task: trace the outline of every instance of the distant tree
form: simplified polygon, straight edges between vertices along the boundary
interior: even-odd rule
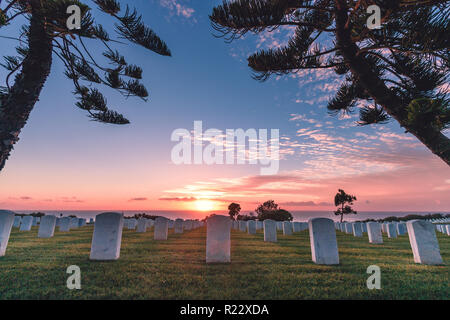
[[[269,200],[258,206],[259,207],[255,210],[257,215],[257,219],[261,221],[268,219],[274,220],[277,221],[291,221],[293,220],[293,216],[286,210],[279,208],[278,204],[276,204],[274,200]]]
[[[128,63],[126,59],[116,48],[126,40],[163,56],[170,56],[171,52],[167,46],[156,34],[153,30],[146,26],[137,11],[121,4],[121,0],[92,0],[101,12],[110,16],[116,21],[114,31],[119,35],[115,39],[107,33],[114,28],[105,28],[100,22],[107,21],[102,17],[94,18],[90,7],[82,0],[14,0],[0,1],[0,29],[4,34],[8,34],[7,28],[16,28],[9,34],[19,33],[18,38],[6,37],[18,41],[17,56],[5,56],[5,62],[0,64],[6,69],[5,83],[0,88],[0,172],[8,158],[39,97],[52,68],[54,58],[58,58],[64,66],[66,77],[73,82],[74,92],[77,98],[76,106],[86,112],[93,121],[114,124],[128,124],[129,120],[119,113],[110,109],[106,99],[101,90],[110,88],[116,90],[125,97],[138,97],[146,101],[149,92],[141,82],[143,69],[137,65]],[[80,29],[67,27],[70,16],[67,12],[68,8],[77,5],[81,14]],[[104,50],[103,55],[94,54],[91,46]],[[23,22],[23,26],[18,25]]]
[[[342,223],[343,219],[344,214],[357,214],[357,211],[353,210],[350,205],[353,205],[353,201],[356,201],[357,199],[356,197],[352,195],[346,194],[344,190],[340,189],[339,189],[337,194],[335,196],[334,202],[336,207],[340,206],[340,208],[333,213],[336,215],[341,216],[340,220]]]
[[[238,215],[236,220],[248,221],[251,220],[257,220],[257,217],[252,215]]]
[[[282,209],[277,209],[279,210],[272,211],[268,211],[258,214],[258,220],[263,221],[269,219],[276,221],[292,221],[293,219],[293,215],[292,217],[291,213],[286,210]]]
[[[387,221],[393,221],[391,222],[396,221],[400,221],[402,220],[398,217],[394,216],[389,216],[391,217],[387,217],[382,220]]]
[[[359,109],[360,125],[381,124],[393,119],[419,140],[433,153],[450,165],[450,139],[443,131],[450,126],[450,107],[447,90],[450,65],[449,35],[450,31],[450,8],[448,0],[285,0],[224,0],[222,4],[215,7],[210,17],[214,29],[231,41],[250,32],[257,33],[274,30],[280,27],[292,27],[292,36],[285,46],[260,51],[248,57],[248,65],[253,69],[255,79],[263,81],[274,75],[294,74],[303,70],[330,70],[340,78],[340,86],[335,95],[328,103],[328,109],[330,114],[351,113]],[[371,5],[377,5],[381,12],[379,28],[370,26],[374,14],[367,11]]]
[[[426,214],[422,215],[416,214],[412,214],[401,217],[392,216],[380,219],[375,219],[371,218],[361,221],[364,222],[369,222],[373,221],[380,222],[401,221],[418,220],[420,220],[441,219],[450,216],[450,215],[448,215],[436,213],[433,214]]]
[[[37,212],[29,214],[34,217],[41,217],[45,216],[45,213],[40,212]]]
[[[435,213],[431,214],[429,214],[421,215],[415,214],[407,215],[403,217],[398,217],[392,216],[376,220],[379,222],[398,221],[402,221],[417,220],[417,219],[421,220],[440,219],[447,217],[443,214]]]
[[[239,204],[235,203],[231,203],[228,207],[230,217],[232,218],[230,219],[236,220],[236,219],[239,214],[241,210],[241,208]]]
[[[161,217],[159,216],[157,216],[144,213],[141,213],[137,214],[133,215],[135,216],[129,217],[129,219],[133,218],[136,219],[143,218],[155,220],[157,217]]]
[[[258,214],[265,212],[277,211],[278,209],[278,204],[276,204],[274,200],[269,200],[263,203],[264,204],[259,205],[255,211]]]

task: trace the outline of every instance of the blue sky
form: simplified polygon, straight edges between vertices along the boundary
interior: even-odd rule
[[[286,42],[289,29],[249,36],[229,44],[213,35],[208,16],[218,1],[158,0],[121,1],[129,3],[138,9],[147,24],[168,44],[173,56],[163,57],[133,45],[117,46],[128,61],[140,65],[144,71],[144,83],[151,92],[148,103],[134,98],[125,99],[115,92],[106,90],[110,107],[124,114],[132,123],[127,126],[112,126],[89,121],[85,113],[74,106],[73,86],[64,76],[62,64],[55,58],[51,74],[36,106],[6,167],[0,174],[0,206],[21,209],[192,209],[192,199],[208,199],[216,203],[214,208],[223,209],[228,200],[238,200],[248,209],[271,196],[290,209],[330,209],[332,197],[339,186],[361,197],[358,207],[364,210],[411,210],[450,211],[450,170],[442,161],[434,156],[413,137],[404,133],[395,121],[378,127],[358,127],[356,114],[349,117],[334,117],[327,114],[326,102],[340,83],[332,73],[304,73],[274,78],[262,83],[253,79],[245,57],[259,49],[279,46]],[[170,152],[174,144],[170,139],[171,132],[178,128],[192,129],[194,120],[202,120],[205,127],[224,130],[228,128],[280,128],[283,158],[278,175],[268,178],[258,177],[259,167],[247,165],[176,166],[171,163]],[[2,54],[12,53],[14,41],[3,40]],[[94,17],[111,27],[111,20],[94,8]],[[94,53],[99,54],[96,42],[88,42]],[[14,34],[14,27],[7,31],[0,30],[0,35]],[[208,190],[215,190],[216,198],[208,198]]]

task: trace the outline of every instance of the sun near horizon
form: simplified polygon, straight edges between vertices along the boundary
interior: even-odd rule
[[[217,210],[219,209],[216,204],[216,202],[206,199],[199,199],[201,200],[197,200],[194,202],[194,206],[197,211],[205,212],[210,211]]]

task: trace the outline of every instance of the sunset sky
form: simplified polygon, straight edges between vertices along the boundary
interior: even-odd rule
[[[117,47],[131,62],[139,64],[144,70],[144,83],[150,91],[150,100],[146,102],[133,98],[125,99],[115,92],[108,91],[108,105],[124,114],[132,123],[126,126],[107,125],[90,121],[82,110],[75,108],[72,83],[64,77],[62,64],[55,58],[51,75],[17,145],[0,176],[0,208],[18,210],[224,210],[230,202],[239,202],[244,210],[252,210],[261,202],[272,198],[287,210],[329,210],[334,208],[332,202],[338,187],[357,196],[356,209],[363,211],[450,211],[450,168],[421,144],[417,139],[403,130],[393,121],[385,125],[357,127],[358,114],[336,117],[327,114],[326,103],[340,82],[332,72],[308,72],[273,78],[263,83],[253,80],[245,58],[258,49],[280,46],[286,42],[289,30],[279,29],[274,32],[248,36],[231,44],[214,37],[208,16],[219,1],[169,0],[135,0],[128,2],[139,9],[148,25],[168,44],[174,57],[163,57],[132,45]],[[172,132],[180,127],[191,131],[195,120],[203,121],[204,129],[280,129],[281,151],[280,171],[277,175],[261,176],[259,165],[174,165],[171,160],[171,151],[176,143],[170,140]],[[15,42],[2,39],[1,55],[12,54]],[[111,21],[93,7],[96,16],[109,27]],[[0,74],[3,81],[5,73],[3,69]],[[94,49],[97,43],[88,42]]]

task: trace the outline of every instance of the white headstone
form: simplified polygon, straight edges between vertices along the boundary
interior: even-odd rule
[[[286,235],[292,235],[292,223],[289,221],[284,221],[283,224],[283,234]]]
[[[239,231],[244,232],[246,232],[247,228],[247,222],[243,220],[240,220],[238,221],[239,225]]]
[[[79,219],[76,217],[72,217],[71,219],[70,217],[70,221],[69,228],[71,229],[75,229],[79,227]]]
[[[183,229],[186,230],[191,230],[192,228],[192,220],[185,220],[183,224]]]
[[[21,223],[21,219],[22,220],[21,216],[15,216],[13,226],[15,228],[19,228]]]
[[[55,229],[56,223],[56,217],[51,215],[47,215],[41,218],[40,225],[38,233],[38,238],[49,238],[53,237]]]
[[[60,222],[59,231],[62,232],[66,232],[70,231],[70,223],[71,219],[68,217],[63,217],[65,218],[61,218]]]
[[[80,218],[78,220],[78,226],[81,227],[85,226],[86,224],[86,219]]]
[[[145,233],[147,228],[147,219],[145,218],[139,218],[137,222],[137,232],[140,233]]]
[[[362,227],[360,222],[356,222],[352,224],[352,228],[353,234],[355,237],[362,237]]]
[[[117,260],[120,256],[120,252],[124,219],[121,213],[108,212],[97,215],[93,235],[90,256],[90,260]]]
[[[32,224],[32,226],[37,226],[38,224],[38,218],[37,217],[33,217]]]
[[[276,221],[268,219],[266,220],[264,220],[264,241],[267,242],[277,242],[277,230]]]
[[[345,223],[345,233],[347,234],[351,234],[353,233],[352,224],[353,223]]]
[[[309,228],[309,226],[307,222],[301,222],[301,227],[302,225],[301,229],[302,231],[304,230],[308,230]]]
[[[174,223],[174,233],[178,234],[183,233],[183,219],[176,219]]]
[[[397,233],[399,236],[403,235],[407,232],[406,225],[406,224],[402,222],[403,223],[398,223],[397,226]]]
[[[168,219],[164,217],[157,217],[155,221],[154,236],[154,240],[167,240],[168,236]]]
[[[22,222],[20,227],[20,231],[30,231],[32,226],[33,218],[32,216],[25,216],[22,218]]]
[[[336,233],[334,227],[333,220],[326,218],[313,218],[308,221],[309,227],[310,243],[311,247],[312,259],[316,264],[320,264],[331,265],[339,264],[339,256],[336,237]]]
[[[13,225],[15,217],[15,216],[14,212],[6,210],[0,210],[0,257],[5,256],[6,251],[9,240],[10,235]]]
[[[382,226],[377,222],[368,222],[367,225],[367,231],[368,235],[369,243],[376,244],[381,244],[383,243],[382,232]]]
[[[230,254],[230,250],[231,244],[230,237],[231,221],[228,216],[220,215],[216,215],[207,219],[207,228],[206,251],[206,263],[228,263],[231,261]]]
[[[293,222],[293,232],[300,232],[301,230],[301,223],[299,222]]]
[[[247,228],[248,234],[256,234],[256,222],[253,220],[248,220],[247,223]]]
[[[281,221],[277,221],[276,223],[276,227],[277,231],[282,231],[283,229],[283,222]]]
[[[127,220],[129,220],[128,223],[128,229],[135,230],[137,226],[137,220],[133,218],[129,219]]]
[[[256,221],[256,230],[260,230],[263,229],[263,222],[261,221]]]
[[[389,223],[386,228],[387,228],[387,232],[388,238],[397,238],[396,225],[393,223]]]
[[[441,264],[443,263],[435,231],[433,224],[427,221],[423,220],[412,220],[407,222],[407,226],[409,238],[414,258],[414,262],[422,264],[433,265]]]
[[[450,224],[447,224],[446,227],[446,234],[450,236]]]

